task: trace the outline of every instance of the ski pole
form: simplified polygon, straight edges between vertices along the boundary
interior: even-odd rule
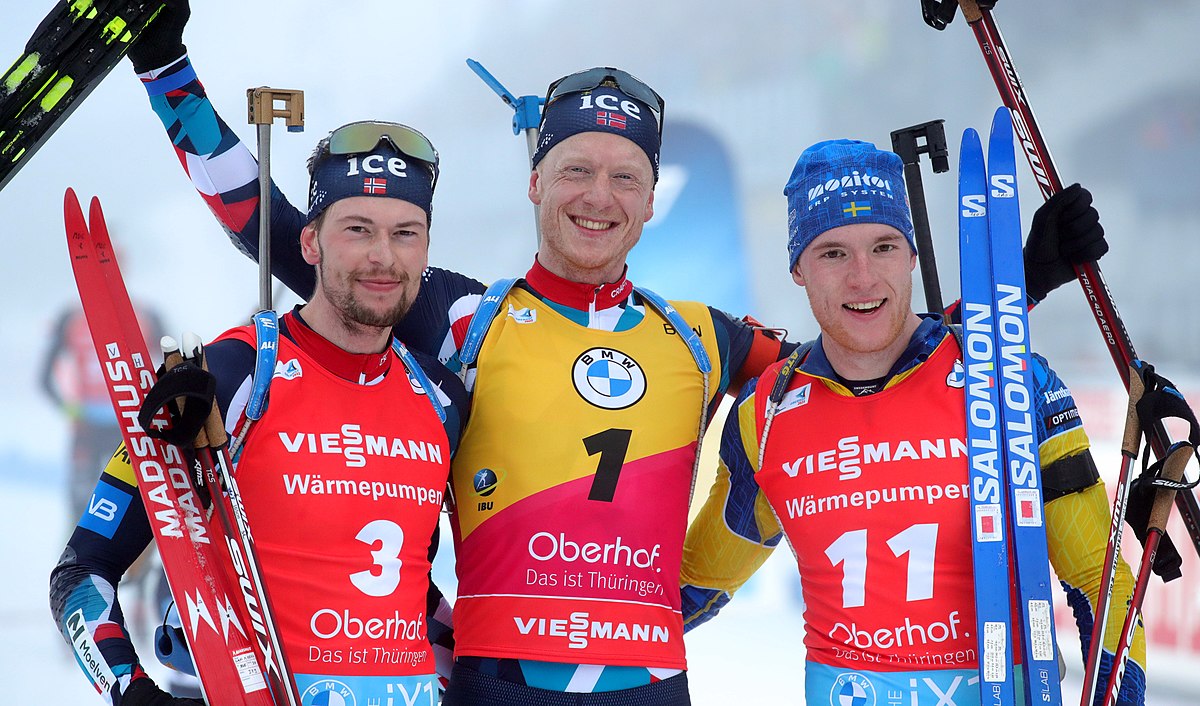
[[[259,201],[259,276],[260,310],[272,310],[272,298],[270,258],[271,179],[270,174],[270,144],[271,126],[276,118],[284,118],[288,131],[297,132],[304,130],[304,109],[303,90],[277,89],[265,87],[247,89],[248,111],[248,122],[257,126]],[[282,107],[277,107],[277,103],[282,103]]]
[[[1102,702],[1103,706],[1116,706],[1119,689],[1128,661],[1132,639],[1137,627],[1141,624],[1141,609],[1158,546],[1166,529],[1176,491],[1189,487],[1181,482],[1189,459],[1196,451],[1190,442],[1176,442],[1169,450],[1160,476],[1154,483],[1157,488],[1151,512],[1143,554],[1132,596]]]
[[[926,204],[920,166],[920,154],[928,152],[935,173],[943,173],[949,170],[948,152],[944,128],[944,120],[938,119],[891,132],[892,149],[900,156],[904,165],[904,176],[910,203],[927,310],[945,316]]]
[[[527,150],[531,163],[537,148],[541,115],[541,109],[544,99],[536,95],[515,96],[502,84],[479,62],[469,58],[465,61],[469,68],[510,107],[514,110],[513,125],[514,135],[524,132],[526,139]],[[539,247],[541,240],[539,210],[535,203],[535,228]]]
[[[1062,189],[1062,182],[1028,102],[1025,90],[990,11],[975,0],[957,0],[965,19],[970,24],[1004,104],[1012,111],[1014,125],[1026,156],[1043,196],[1048,198]],[[1127,389],[1130,383],[1128,372],[1137,355],[1097,263],[1093,262],[1075,266],[1076,273],[1110,354]],[[1174,496],[1196,553],[1200,557],[1200,506],[1193,492],[1180,492]],[[1161,421],[1156,421],[1146,431],[1152,449],[1158,458],[1164,458],[1172,442]],[[939,4],[934,0],[922,0],[928,22],[936,28],[940,28],[936,22],[930,20],[929,6]]]
[[[1144,384],[1135,369],[1129,372],[1130,385],[1126,421],[1122,449],[1122,459],[1112,514],[1112,519],[1098,596],[1094,613],[1094,621],[1084,675],[1080,706],[1091,706],[1098,683],[1100,657],[1106,632],[1120,551],[1133,466],[1137,459],[1141,444],[1142,430],[1136,406],[1143,396]]]

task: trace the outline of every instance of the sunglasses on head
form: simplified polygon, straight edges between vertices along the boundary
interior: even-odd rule
[[[335,155],[345,155],[371,152],[383,141],[387,141],[394,149],[409,157],[429,164],[433,171],[433,183],[435,187],[439,171],[439,155],[430,140],[417,130],[399,123],[380,121],[361,121],[342,126],[333,131],[329,137],[329,152]]]
[[[602,86],[611,85],[627,95],[648,105],[654,115],[660,136],[662,132],[662,114],[664,107],[664,102],[661,96],[641,80],[624,71],[609,67],[598,67],[562,77],[549,85],[545,101],[547,107],[556,100],[567,95],[593,90]]]

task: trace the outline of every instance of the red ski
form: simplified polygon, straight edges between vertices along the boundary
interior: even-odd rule
[[[230,539],[201,503],[189,472],[188,463],[178,447],[149,437],[138,423],[138,412],[156,377],[104,225],[98,199],[91,200],[91,230],[74,191],[67,189],[64,206],[67,239],[78,290],[117,417],[121,420],[124,442],[175,602],[179,608],[190,651],[208,703],[235,706],[275,706],[245,613],[240,588],[231,575],[226,555]],[[153,426],[171,424],[168,416],[163,412],[154,418]]]

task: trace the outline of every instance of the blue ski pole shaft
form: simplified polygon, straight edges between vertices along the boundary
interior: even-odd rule
[[[465,61],[469,68],[510,107],[514,110],[513,125],[513,134],[525,134],[527,150],[531,166],[536,151],[539,138],[539,129],[543,99],[535,95],[515,96],[479,62],[469,58]],[[538,244],[541,242],[540,215],[538,205],[533,205],[535,217],[534,221]]]

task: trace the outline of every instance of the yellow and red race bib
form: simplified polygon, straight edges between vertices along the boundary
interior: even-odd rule
[[[456,654],[578,663],[685,668],[679,593],[679,573],[705,385],[689,350],[671,326],[651,313],[629,331],[611,332],[579,327],[524,290],[513,290],[503,304],[508,312],[494,320],[478,360],[471,418],[453,466],[452,481],[457,504],[455,530],[459,595],[455,605]],[[720,364],[710,317],[702,305],[682,303],[675,306],[699,332],[717,371]]]

